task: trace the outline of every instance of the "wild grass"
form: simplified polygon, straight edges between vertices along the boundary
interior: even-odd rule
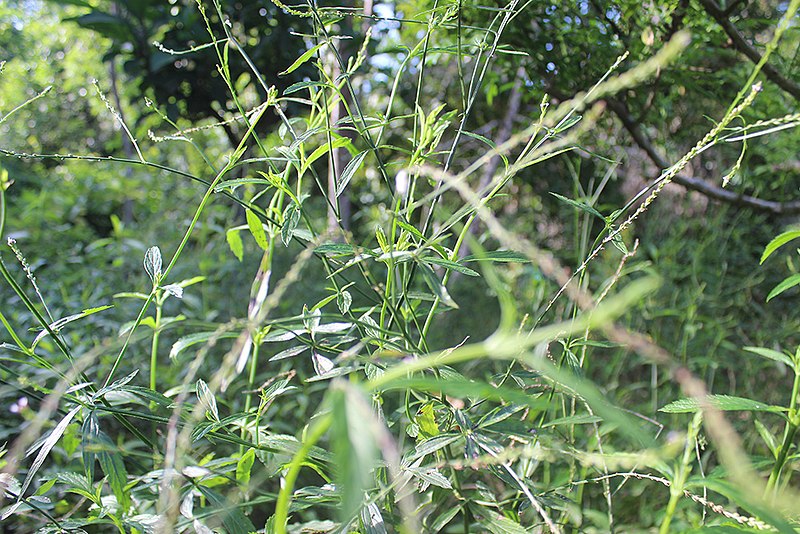
[[[794,372],[793,388],[781,407],[739,397],[712,395],[673,347],[659,347],[647,333],[630,330],[623,316],[660,287],[658,278],[637,267],[641,246],[625,234],[693,157],[728,140],[761,134],[733,124],[759,95],[758,65],[738,97],[696,145],[645,189],[617,209],[599,211],[595,203],[561,197],[566,209],[576,210],[579,261],[569,272],[554,254],[510,228],[497,214],[507,188],[527,169],[573,151],[603,115],[602,98],[641,83],[678,58],[689,37],[679,33],[647,62],[627,66],[622,56],[592,88],[553,107],[543,95],[539,115],[531,125],[496,144],[469,131],[472,111],[510,20],[525,13],[517,1],[496,10],[486,28],[464,28],[456,11],[439,7],[414,16],[425,28],[396,63],[388,94],[376,95],[355,86],[371,77],[366,35],[355,57],[345,58],[336,35],[338,19],[352,13],[313,4],[283,8],[315,22],[309,49],[287,71],[313,62],[319,75],[278,94],[235,37],[218,1],[198,4],[213,49],[243,131],[237,146],[219,160],[192,138],[197,128],[179,128],[154,101],[146,105],[164,121],[151,142],[179,143],[202,156],[206,170],[198,174],[148,159],[150,151],[97,89],[136,150],[136,157],[22,153],[3,148],[6,157],[107,162],[170,174],[204,189],[178,239],[148,244],[137,286],[115,289],[117,302],[135,301],[138,309],[119,326],[119,337],[81,344],[78,322],[106,311],[97,305],[54,318],[22,244],[9,241],[0,269],[22,312],[0,311],[5,331],[1,369],[4,384],[35,402],[35,412],[3,451],[4,524],[12,531],[161,532],[561,532],[657,529],[661,532],[726,525],[729,532],[759,527],[794,533],[796,492],[790,485],[795,465],[800,354],[755,347],[750,350]],[[225,287],[225,278],[175,274],[208,225],[216,247],[227,247],[252,277],[248,297],[234,304],[238,316],[214,320],[213,312],[187,323],[182,301],[210,283],[221,284],[215,295],[246,293]],[[668,374],[684,395],[645,414],[615,402],[612,389],[594,379],[610,349],[630,352]],[[756,420],[771,455],[757,459],[742,441],[727,411],[772,415],[783,423],[780,437]],[[358,180],[375,182],[377,217],[351,230],[342,215],[345,200]],[[452,110],[428,97],[426,82],[445,61],[457,61],[462,106]],[[516,298],[510,272],[524,265],[549,279],[546,296],[529,309]],[[483,340],[461,330],[437,336],[435,331],[454,310],[499,326]],[[494,296],[498,317],[488,317],[484,298],[454,298],[456,284],[470,284]],[[239,54],[250,65],[252,85],[243,89],[230,76],[230,55]],[[218,203],[238,210],[219,228],[210,213]],[[494,157],[503,160],[488,183],[481,183],[480,172]],[[13,185],[3,178],[0,235]],[[260,128],[267,112],[281,119],[278,133]],[[485,144],[483,155],[470,159],[464,146],[477,140]],[[651,513],[648,521],[627,509],[639,500]],[[413,86],[411,103],[401,102],[398,87]],[[305,106],[305,114],[286,116],[288,102]],[[798,7],[794,1],[778,26],[784,28]],[[487,233],[479,240],[470,230],[480,223]],[[763,258],[797,234],[782,236]],[[297,290],[309,278],[315,291]],[[663,432],[679,420],[682,432]],[[590,273],[603,253],[607,264]],[[694,414],[666,420],[664,413]],[[337,169],[330,184],[324,169]],[[460,338],[446,347],[436,340]]]

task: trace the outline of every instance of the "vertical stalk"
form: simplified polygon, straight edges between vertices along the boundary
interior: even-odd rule
[[[800,422],[797,411],[797,398],[800,391],[800,370],[798,370],[797,359],[795,359],[795,374],[789,406],[788,417],[782,442],[779,448],[775,463],[769,477],[766,490],[767,494],[771,491],[777,491],[779,484],[782,470],[786,463],[787,458],[798,429]]]
[[[661,526],[659,530],[659,534],[668,534],[673,517],[679,500],[683,497],[685,484],[688,477],[692,470],[691,463],[694,453],[696,440],[702,420],[702,414],[699,410],[689,425],[687,433],[684,451],[681,462],[677,467],[677,472],[670,486],[670,497]]]
[[[163,305],[163,301],[160,290],[156,290],[155,304],[154,331],[151,345],[150,366],[150,380],[149,384],[151,390],[156,391],[157,358],[159,343],[160,331]],[[151,410],[155,407],[151,402]]]

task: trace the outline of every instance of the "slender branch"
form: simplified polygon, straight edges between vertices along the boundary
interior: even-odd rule
[[[738,30],[734,24],[729,20],[727,12],[722,10],[715,0],[699,0],[705,10],[722,28],[728,36],[736,49],[747,57],[754,63],[758,64],[762,58],[761,54],[750,44]],[[800,84],[792,80],[787,78],[774,67],[768,63],[763,65],[762,71],[768,79],[793,96],[795,99],[800,100]]]
[[[713,199],[762,211],[778,214],[795,214],[800,213],[800,201],[784,202],[771,201],[737,193],[722,188],[703,179],[679,174],[674,177],[673,182],[695,191]],[[654,164],[660,169],[665,169],[671,166],[665,157],[659,153],[651,141],[642,130],[641,125],[635,120],[625,104],[619,100],[607,99],[607,105],[617,116],[634,141],[647,155]]]

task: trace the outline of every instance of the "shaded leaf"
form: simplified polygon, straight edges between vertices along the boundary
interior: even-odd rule
[[[783,363],[791,369],[795,368],[792,358],[781,352],[767,348],[755,347],[742,347],[747,351],[754,353],[771,360]]]

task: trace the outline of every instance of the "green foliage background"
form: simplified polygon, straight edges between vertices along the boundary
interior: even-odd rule
[[[762,91],[681,173],[717,187],[730,172],[731,203],[671,183],[612,243],[611,236],[664,173],[647,149],[674,164],[728,113],[755,65],[737,49],[705,0],[494,3],[421,1],[371,4],[156,1],[8,1],[0,5],[0,170],[4,177],[4,273],[0,359],[0,432],[4,531],[359,532],[738,532],[764,525],[795,532],[797,393],[800,377],[795,243],[762,257],[766,244],[798,223],[797,96],[761,72]],[[766,54],[782,16],[789,21],[768,65],[790,82],[798,78],[797,3],[751,1],[718,6],[758,53]],[[691,35],[680,54],[640,80],[604,94],[602,107],[581,106],[570,123],[547,123],[569,99],[590,89],[627,52],[609,82],[641,71],[668,41]],[[517,168],[528,135],[540,119],[548,126],[534,132],[547,151],[536,164]],[[556,293],[601,242],[605,245],[571,284],[580,293]],[[727,143],[759,120],[768,135]],[[484,194],[490,218],[454,182]],[[772,209],[754,209],[742,196],[773,202]],[[505,172],[509,181],[494,193],[486,188]],[[334,195],[326,180],[332,167],[341,191]],[[787,290],[766,302],[771,290],[788,278]],[[84,311],[85,316],[63,327],[55,321]],[[249,356],[234,373],[238,354]]]

